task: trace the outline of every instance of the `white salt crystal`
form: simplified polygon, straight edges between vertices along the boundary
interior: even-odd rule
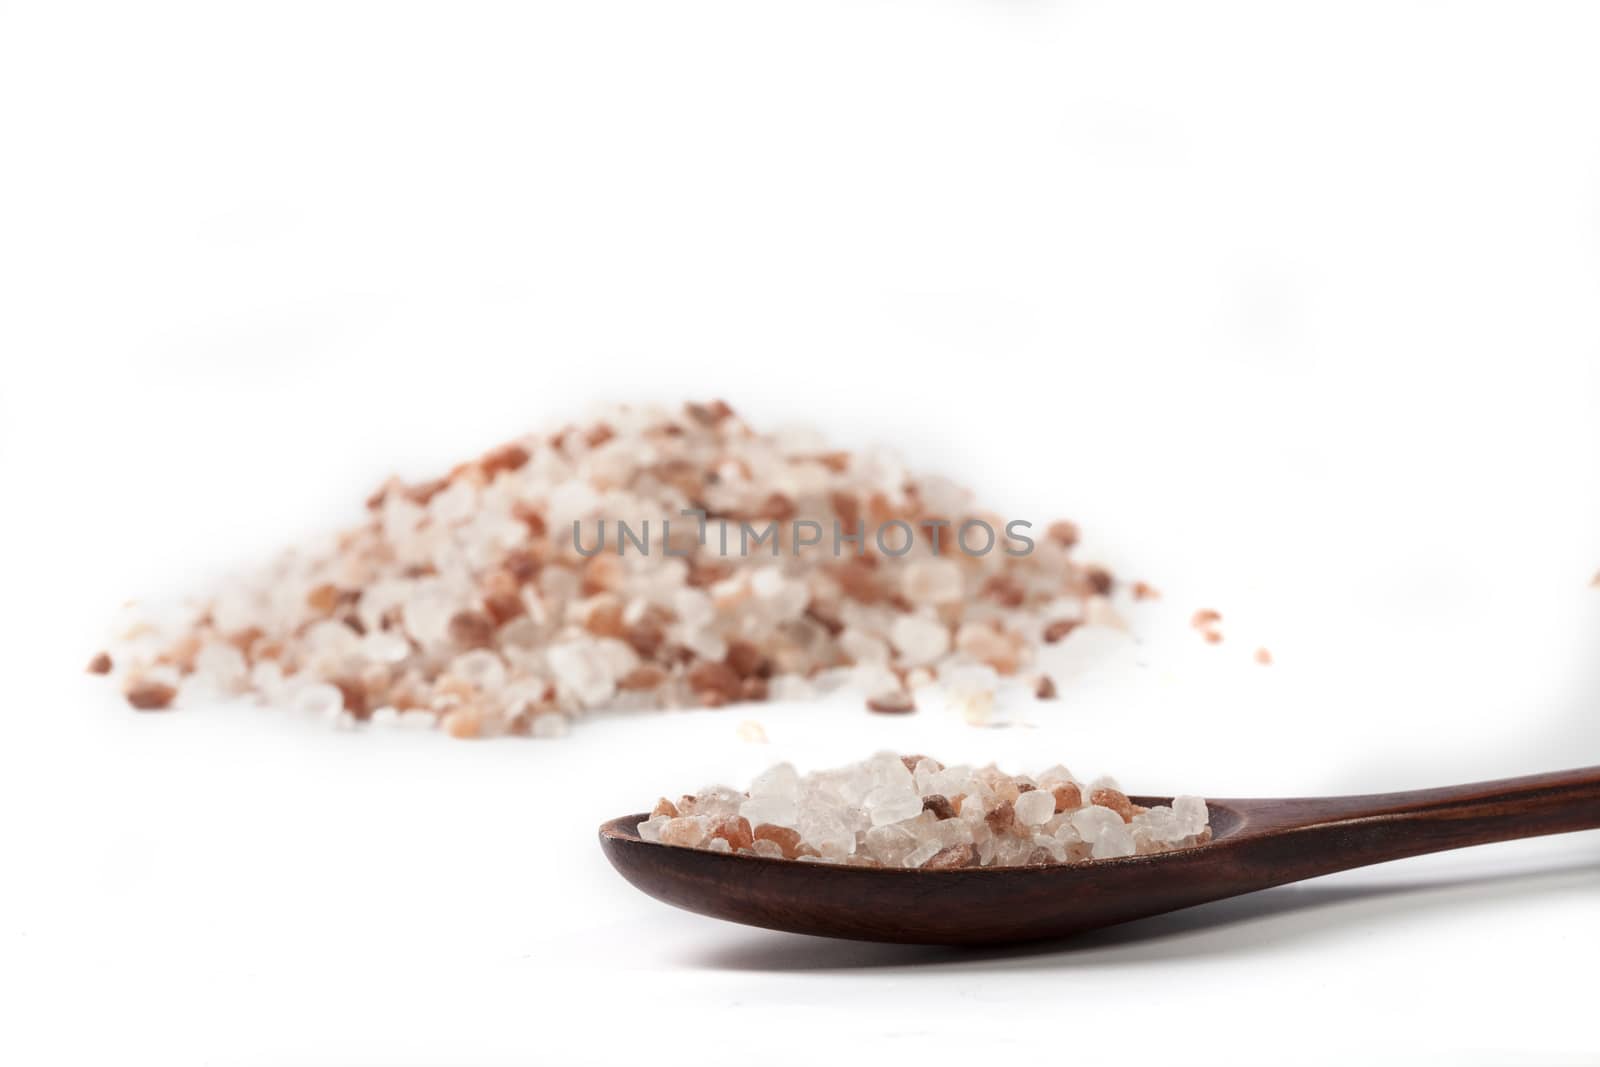
[[[758,570],[751,580],[751,591],[763,604],[766,616],[772,621],[779,622],[801,616],[810,600],[810,591],[806,583],[786,578],[778,567],[768,567]]]
[[[1124,792],[1116,779],[1112,777],[1103,775],[1092,780],[1084,791],[1083,795],[1086,801],[1097,790],[1106,789]]]
[[[672,608],[680,623],[687,628],[698,628],[710,625],[716,619],[716,608],[710,596],[701,589],[685,588],[675,592]]]
[[[1192,796],[1179,796],[1174,799],[1172,808],[1186,836],[1196,835],[1204,831],[1209,821],[1209,814],[1206,804],[1202,799]]]
[[[800,786],[800,780],[797,770],[791,763],[784,762],[775,765],[754,779],[750,789],[751,796],[770,796],[793,799],[797,794]]]
[[[852,671],[851,683],[855,688],[871,697],[898,692],[900,688],[899,677],[882,662],[864,662],[856,665]]]
[[[1096,859],[1115,858],[1134,855],[1136,851],[1136,844],[1132,835],[1125,825],[1119,824],[1120,825],[1104,827],[1093,844],[1092,856]]]
[[[856,845],[856,835],[840,817],[828,812],[816,812],[808,810],[801,814],[798,827],[803,839],[825,857],[841,858],[853,852]]]
[[[1066,858],[1066,851],[1061,842],[1052,836],[1043,834],[1035,834],[1031,840],[1035,847],[1044,849],[1049,855],[1052,861],[1057,863],[1064,862]]]
[[[1084,606],[1084,620],[1088,625],[1097,626],[1123,631],[1128,630],[1127,623],[1116,610],[1108,597],[1098,595],[1089,597]]]
[[[913,818],[922,812],[922,800],[915,792],[882,785],[868,794],[863,803],[873,826],[881,826]]]
[[[1054,813],[1055,799],[1051,793],[1043,790],[1036,789],[1020,795],[1014,803],[1015,816],[1017,821],[1025,826],[1038,826],[1049,820]]]
[[[278,703],[284,699],[285,681],[282,667],[274,661],[264,660],[256,664],[251,670],[249,678],[250,686],[260,695],[264,702]]]
[[[962,597],[963,587],[961,565],[950,559],[924,559],[906,564],[902,573],[901,590],[904,596],[915,605],[934,605],[959,601]]]
[[[358,653],[370,662],[384,664],[394,664],[405,660],[410,653],[410,645],[401,634],[390,631],[372,631],[361,638]]]
[[[897,618],[891,627],[890,636],[895,647],[900,653],[902,662],[907,665],[919,665],[928,663],[936,659],[948,650],[950,642],[949,632],[945,625],[937,620],[918,615],[902,615]]]
[[[926,793],[935,793],[950,797],[971,792],[971,768],[963,765],[946,768],[933,774],[929,779],[927,788],[922,791]]]
[[[889,644],[881,638],[852,627],[842,631],[838,639],[841,650],[856,664],[887,664],[890,654]]]
[[[324,718],[331,718],[343,710],[343,694],[337,687],[326,683],[317,683],[303,687],[294,698],[294,703],[297,710]]]
[[[529,726],[530,735],[535,738],[542,739],[552,739],[564,736],[570,731],[570,721],[566,716],[559,713],[551,712],[534,716],[530,721]]]
[[[613,678],[621,678],[639,664],[639,657],[632,647],[623,641],[611,638],[604,638],[595,642],[596,654],[605,671]]]
[[[1097,805],[1089,805],[1073,813],[1070,819],[1070,823],[1084,841],[1092,845],[1097,843],[1102,836],[1115,830],[1121,830],[1125,825],[1120,815],[1112,809]]]
[[[547,653],[547,660],[557,683],[585,707],[597,706],[611,696],[615,689],[616,678],[606,658],[592,641],[579,641],[552,645]]]
[[[994,846],[994,866],[1016,866],[1024,864],[1035,848],[1031,840],[1013,837],[997,837]]]
[[[754,827],[763,824],[769,824],[782,827],[794,827],[798,819],[798,807],[793,798],[772,794],[757,796],[752,796],[741,804],[739,814]]]
[[[733,815],[738,813],[746,798],[742,793],[727,787],[714,786],[704,789],[695,796],[695,813],[703,815]]]
[[[796,675],[782,675],[772,680],[769,686],[769,693],[771,701],[807,701],[815,698],[817,694],[817,687],[804,676]]]
[[[1068,768],[1060,764],[1056,764],[1042,772],[1038,776],[1038,782],[1041,787],[1048,788],[1055,785],[1075,782],[1076,780]]]
[[[1137,837],[1142,833],[1152,841],[1158,843],[1178,842],[1188,835],[1183,822],[1170,807],[1157,806],[1135,816],[1131,824]]]
[[[437,524],[450,525],[464,521],[472,516],[476,506],[478,495],[477,487],[470,480],[462,479],[452,482],[449,487],[434,496],[426,507],[430,516]]]
[[[883,866],[902,866],[904,858],[920,845],[916,838],[902,825],[875,826],[864,834],[863,843],[866,853]]]
[[[235,691],[243,686],[248,676],[248,664],[243,654],[231,644],[213,642],[205,645],[196,656],[195,674],[215,690],[226,693]]]
[[[415,641],[424,647],[441,645],[447,641],[449,622],[457,609],[457,605],[438,590],[419,591],[403,608],[403,620],[406,630]]]
[[[303,639],[316,657],[342,657],[357,654],[360,638],[350,627],[339,621],[325,620],[313,624],[304,632]]]
[[[902,791],[914,791],[915,783],[912,775],[900,757],[893,753],[878,753],[867,764],[870,780],[874,786],[883,786]]]
[[[944,819],[936,822],[934,829],[941,847],[949,847],[964,844],[972,844],[975,839],[975,834],[972,826],[961,819]]]
[[[993,717],[995,691],[998,685],[998,674],[988,665],[964,665],[944,671],[943,678],[949,706],[972,725],[987,725]]]
[[[498,690],[504,685],[507,675],[504,661],[496,654],[487,650],[479,649],[466,652],[454,658],[449,665],[449,672],[481,690]]]

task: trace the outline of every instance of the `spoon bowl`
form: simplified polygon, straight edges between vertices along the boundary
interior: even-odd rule
[[[850,939],[922,944],[975,945],[1057,938],[1359,866],[1460,847],[1600,827],[1600,767],[1436,789],[1365,796],[1207,801],[1213,838],[1206,844],[1166,852],[1069,864],[932,870],[861,867],[730,854],[642,841],[636,831],[645,813],[613,819],[600,827],[600,843],[611,864],[637,888],[671,905],[725,920],[772,929]],[[1170,798],[1134,797],[1140,805],[1170,804]]]

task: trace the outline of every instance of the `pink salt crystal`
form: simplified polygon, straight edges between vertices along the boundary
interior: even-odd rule
[[[1082,623],[1079,619],[1058,619],[1047,624],[1043,630],[1042,637],[1046,644],[1055,644],[1067,636]]]
[[[176,696],[177,691],[175,687],[159,681],[149,680],[137,680],[130,683],[123,692],[130,706],[142,711],[161,710],[169,707]]]
[[[660,841],[665,844],[687,847],[697,847],[707,840],[709,834],[705,820],[691,816],[669,819],[661,828]]]
[[[986,813],[985,820],[991,832],[998,834],[1003,833],[1010,829],[1015,821],[1015,812],[1012,804],[1008,802],[1002,802]]]
[[[978,850],[970,845],[950,845],[933,854],[922,866],[924,870],[953,870],[959,867],[971,867],[978,858]]]
[[[1080,788],[1074,783],[1069,782],[1056,785],[1052,788],[1056,813],[1070,812],[1082,806],[1082,797]]]
[[[939,820],[954,819],[957,813],[949,799],[939,794],[929,794],[922,797],[923,810],[931,811]]]
[[[801,834],[794,829],[770,824],[761,824],[753,829],[753,838],[758,846],[764,844],[777,849],[779,855],[790,858],[796,855],[801,842]]]
[[[916,710],[916,705],[911,695],[903,691],[897,690],[869,698],[866,705],[870,711],[888,714],[903,714],[912,712]]]
[[[725,815],[712,818],[708,829],[712,837],[725,839],[730,847],[735,850],[748,847],[754,841],[750,823],[742,817]]]
[[[1090,799],[1091,803],[1114,811],[1126,822],[1131,820],[1133,816],[1132,803],[1126,795],[1116,788],[1102,788],[1093,790]]]
[[[987,623],[969,622],[963,624],[957,632],[956,645],[959,651],[991,667],[999,673],[1005,675],[1015,673],[1020,663],[1020,650],[1015,640],[1004,632]]]
[[[448,624],[448,630],[451,640],[459,647],[466,649],[487,648],[492,644],[495,625],[492,619],[484,613],[475,611],[460,611],[451,617]]]
[[[484,724],[483,713],[477,708],[469,705],[457,708],[446,715],[443,720],[443,726],[450,736],[459,739],[472,739],[481,736]]]

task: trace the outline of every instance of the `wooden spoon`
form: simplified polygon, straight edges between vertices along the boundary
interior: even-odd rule
[[[861,940],[932,944],[986,944],[1060,937],[1352,868],[1449,849],[1600,827],[1600,766],[1555,773],[1420,791],[1359,796],[1208,801],[1213,840],[1204,845],[1164,853],[1062,865],[944,870],[870,868],[735,855],[641,841],[636,832],[643,813],[617,818],[600,827],[600,843],[613,866],[636,887],[669,904],[718,918],[779,930]],[[1171,798],[1134,797],[1140,805],[1168,804]]]

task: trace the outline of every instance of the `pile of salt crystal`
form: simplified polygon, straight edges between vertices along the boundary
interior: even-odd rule
[[[933,758],[880,753],[867,761],[801,776],[791,764],[780,763],[756,778],[746,793],[717,785],[674,802],[663,798],[637,830],[644,841],[751,856],[865,866],[941,869],[1071,863],[1167,851],[1200,844],[1211,839],[1206,802],[1193,796],[1177,796],[1171,805],[1146,807],[1133,803],[1109,777],[1084,783],[1059,764],[1035,776],[1010,776],[993,767],[946,766]]]
[[[1110,573],[1071,558],[1078,531],[1063,521],[1036,531],[1028,554],[950,552],[951,532],[976,521],[1000,530],[1007,524],[943,478],[915,476],[888,453],[832,451],[811,433],[755,433],[723,403],[669,409],[620,407],[585,423],[520,438],[422,485],[390,481],[369,499],[367,521],[228,583],[164,624],[143,616],[119,632],[115,660],[124,693],[135,708],[156,711],[197,695],[247,695],[344,723],[442,725],[451,736],[560,735],[572,719],[594,711],[717,706],[737,702],[800,698],[853,685],[875,711],[914,711],[919,690],[939,681],[970,721],[986,721],[996,684],[1028,672],[1040,646],[1063,640],[1083,622],[1115,621]],[[871,533],[838,556],[824,549],[801,552],[787,524],[769,551],[724,550],[727,529],[758,521],[814,522],[828,529],[885,529],[898,522],[916,531],[904,553],[887,552]],[[657,521],[656,551],[581,551],[580,532],[606,521]],[[1054,682],[1042,675],[1028,683],[1039,696],[1054,695]],[[706,513],[701,528],[680,518],[686,508]],[[112,659],[102,654],[90,670],[111,674]]]

